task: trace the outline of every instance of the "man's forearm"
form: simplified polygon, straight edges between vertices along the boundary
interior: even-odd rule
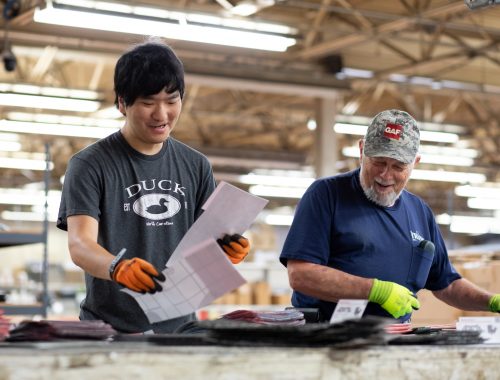
[[[488,302],[493,294],[488,291],[477,286],[466,279],[462,278],[453,282],[447,287],[441,290],[432,292],[437,298],[451,306],[464,310],[479,311],[488,311]]]
[[[290,284],[293,289],[307,295],[327,301],[336,302],[340,299],[368,299],[369,294],[374,280],[352,275],[339,270],[320,265],[298,260],[289,260],[287,265]]]

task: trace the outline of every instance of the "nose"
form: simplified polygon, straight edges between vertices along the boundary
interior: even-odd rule
[[[391,173],[391,169],[390,169],[389,165],[384,165],[381,169],[379,175],[381,177],[385,179],[389,177],[390,177]]]
[[[168,110],[168,106],[162,103],[157,103],[159,104],[156,104],[151,115],[154,120],[159,121],[164,121],[168,120],[168,115],[169,111]]]

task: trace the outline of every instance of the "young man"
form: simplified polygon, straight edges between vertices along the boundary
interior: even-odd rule
[[[110,324],[118,331],[132,333],[150,331],[165,333],[173,331],[182,324],[195,319],[194,314],[151,325],[135,300],[120,290],[124,286],[137,292],[154,292],[161,289],[161,283],[164,279],[161,271],[181,239],[201,213],[203,204],[216,187],[210,163],[204,155],[169,136],[179,120],[185,88],[183,65],[171,49],[159,41],[150,41],[136,46],[121,56],[116,64],[114,78],[115,104],[126,119],[121,130],[93,144],[74,155],[70,161],[66,172],[57,226],[68,231],[68,243],[72,261],[86,272],[86,297],[81,306],[80,319],[100,319]],[[248,240],[239,235],[225,235],[219,242],[233,263],[238,263],[246,256],[250,248]]]
[[[415,195],[405,190],[413,168],[419,161],[419,131],[416,121],[407,113],[396,109],[380,112],[371,122],[364,139],[359,142],[361,167],[354,171],[316,180],[305,193],[298,206],[280,257],[281,262],[287,266],[290,284],[294,290],[292,300],[293,306],[319,308],[325,320],[329,320],[339,299],[369,299],[365,315],[376,315],[395,318],[402,322],[409,321],[412,311],[420,306],[415,294],[422,288],[430,289],[436,297],[452,306],[468,310],[489,310],[495,312],[500,311],[500,297],[477,287],[459,275],[450,263],[442,236],[428,205]]]

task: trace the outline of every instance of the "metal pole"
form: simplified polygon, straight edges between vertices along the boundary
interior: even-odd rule
[[[45,201],[44,208],[43,233],[44,249],[43,253],[42,268],[42,304],[43,310],[42,314],[44,318],[47,318],[47,310],[49,306],[48,287],[48,230],[49,226],[48,221],[48,197],[50,182],[50,163],[51,159],[50,154],[49,144],[45,143],[46,168],[44,174]]]

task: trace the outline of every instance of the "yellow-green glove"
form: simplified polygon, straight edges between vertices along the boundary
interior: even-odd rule
[[[500,312],[500,294],[495,294],[489,299],[488,306],[490,311],[493,312],[497,313]]]
[[[420,309],[420,303],[409,289],[396,283],[374,279],[374,281],[369,296],[369,301],[377,303],[395,318],[398,318],[412,312],[415,309]]]

